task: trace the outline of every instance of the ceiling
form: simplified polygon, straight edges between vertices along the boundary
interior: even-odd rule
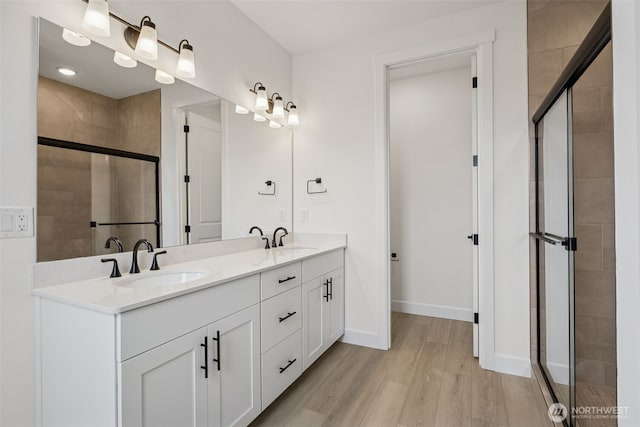
[[[277,42],[293,55],[337,45],[369,35],[452,14],[468,9],[484,6],[499,0],[230,0],[234,5],[266,32]]]

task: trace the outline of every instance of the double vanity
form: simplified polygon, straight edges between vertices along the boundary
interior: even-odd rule
[[[306,245],[295,242],[267,250],[260,248],[237,250],[202,258],[202,248],[216,243],[200,245],[200,259],[171,264],[171,247],[165,264],[160,270],[114,278],[105,277],[36,288],[31,292],[38,297],[39,351],[42,426],[247,426],[344,333],[344,260],[345,236],[337,239],[317,239]]]

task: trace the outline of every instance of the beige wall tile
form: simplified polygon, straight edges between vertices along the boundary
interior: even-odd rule
[[[603,227],[603,266],[604,270],[611,272],[615,272],[615,226],[612,224],[604,224]]]
[[[529,95],[538,95],[542,97],[546,96],[563,69],[562,49],[556,49],[554,50],[538,52],[529,54]]]
[[[576,357],[614,363],[616,362],[616,350],[615,319],[605,317],[577,314],[575,315],[575,351]]]
[[[597,361],[576,357],[576,363],[575,367],[576,371],[576,380],[583,383],[593,384],[597,384],[599,385],[604,384],[604,363],[600,361]]]
[[[614,191],[613,178],[592,178],[588,179],[574,179],[574,216],[576,224],[610,224],[614,223]]]
[[[614,175],[614,168],[613,135],[609,132],[602,132],[600,133],[591,133],[574,135],[574,177],[578,179],[587,178],[612,178]]]
[[[575,310],[576,314],[594,315],[615,318],[615,275],[611,272],[580,270],[575,270]]]
[[[577,250],[575,256],[575,270],[602,271],[603,267],[603,258],[602,253],[603,249],[602,234],[602,225],[575,225],[575,232],[577,240]]]

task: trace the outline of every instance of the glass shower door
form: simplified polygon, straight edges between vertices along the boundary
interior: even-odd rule
[[[540,328],[539,337],[539,361],[557,401],[565,405],[567,416],[574,401],[574,388],[573,327],[574,250],[575,246],[573,220],[572,169],[572,146],[570,112],[570,91],[565,91],[547,113],[537,127],[536,173],[537,177],[537,227],[534,235],[537,239],[539,315]]]

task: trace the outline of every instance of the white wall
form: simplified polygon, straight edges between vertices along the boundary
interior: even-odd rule
[[[175,44],[183,38],[188,38],[195,48],[198,76],[193,82],[206,90],[246,106],[250,104],[251,97],[248,88],[258,80],[279,91],[285,99],[290,99],[291,73],[291,56],[228,2],[180,2],[110,1],[112,11],[135,23],[144,15],[150,15],[157,25],[160,38]],[[0,102],[0,206],[36,206],[36,79],[37,37],[34,16],[41,16],[70,29],[82,32],[80,24],[85,5],[79,1],[4,1],[0,2],[0,35],[2,56],[0,90],[2,94]],[[34,425],[36,418],[34,352],[35,340],[34,299],[29,295],[31,265],[36,259],[36,238],[0,240],[0,312],[2,360],[0,370],[2,411],[0,425],[18,427]],[[176,57],[161,48],[161,57],[158,63],[169,68]],[[113,38],[104,42],[111,47],[124,47],[114,23]]]
[[[638,145],[640,138],[640,86],[638,79],[640,71],[640,5],[636,1],[624,0],[612,0],[613,42],[613,70],[615,187],[616,259],[616,281],[617,363],[618,373],[617,386],[618,406],[629,407],[628,415],[618,420],[619,427],[640,426],[640,341],[638,337],[637,328],[640,323],[640,258],[640,153]]]
[[[473,232],[472,215],[472,113],[471,56],[466,67],[453,69],[390,81],[389,95],[390,127],[390,215],[391,251],[398,254],[400,260],[391,263],[391,287],[392,309],[404,312],[472,321],[472,243],[465,237]]]
[[[293,61],[293,90],[301,112],[301,124],[295,135],[294,162],[294,228],[298,231],[347,232],[349,245],[346,254],[346,341],[382,347],[386,346],[385,328],[378,309],[388,292],[376,287],[375,265],[386,260],[376,259],[375,238],[374,134],[374,57],[383,53],[479,33],[492,29],[496,30],[494,49],[494,151],[495,267],[495,340],[493,348],[497,363],[495,369],[528,372],[529,360],[529,324],[530,318],[528,276],[529,242],[528,229],[528,144],[526,45],[526,2],[499,3],[381,34],[333,48],[296,56]],[[306,195],[303,182],[318,175],[322,177],[329,191],[324,195],[312,197]],[[300,213],[301,208],[309,208],[309,220],[303,223]]]

